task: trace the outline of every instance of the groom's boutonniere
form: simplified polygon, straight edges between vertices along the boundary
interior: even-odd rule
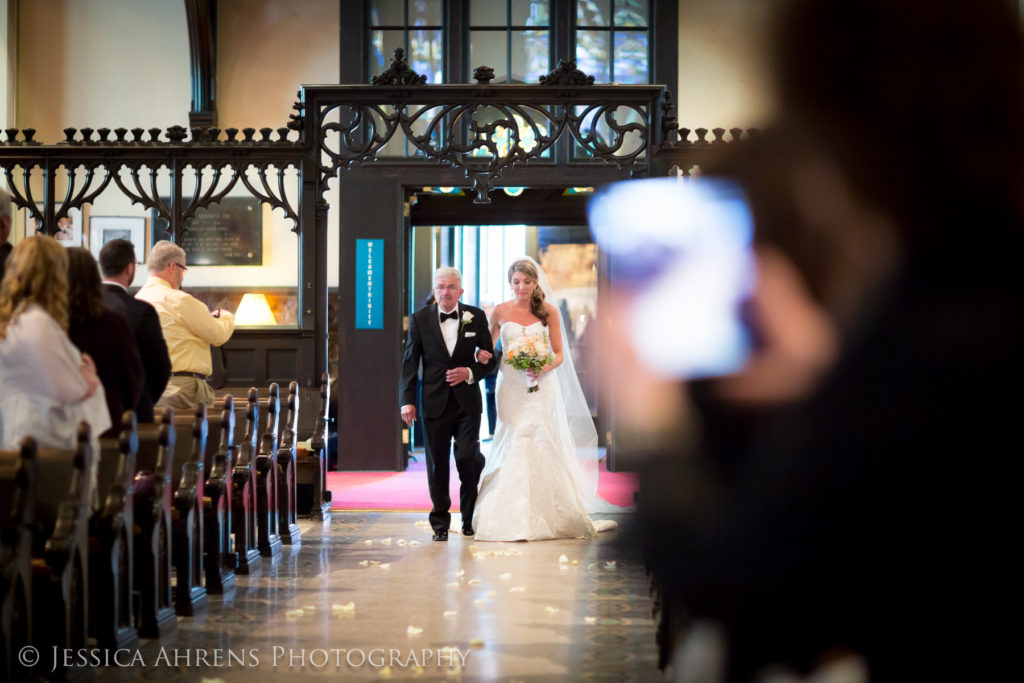
[[[474,317],[472,313],[468,310],[463,312],[460,323],[460,332],[472,321]]]

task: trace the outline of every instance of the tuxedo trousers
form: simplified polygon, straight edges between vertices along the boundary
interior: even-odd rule
[[[484,458],[479,449],[480,412],[468,413],[460,409],[453,393],[449,393],[447,404],[439,416],[423,419],[423,427],[425,434],[425,456],[429,490],[432,506],[428,521],[434,530],[448,530],[451,523],[451,500],[449,492],[451,446],[453,441],[456,467],[460,478],[460,507],[463,520],[468,524],[472,517],[477,497],[478,484],[484,465]]]

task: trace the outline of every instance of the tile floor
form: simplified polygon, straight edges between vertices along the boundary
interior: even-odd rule
[[[446,544],[432,542],[424,512],[334,512],[331,520],[322,524],[302,523],[302,546],[289,548],[275,561],[263,559],[260,573],[238,579],[237,588],[227,596],[211,596],[205,615],[179,619],[177,631],[159,640],[144,640],[138,651],[120,654],[123,665],[96,668],[96,681],[278,681],[299,678],[412,681],[659,681],[647,578],[639,558],[627,557],[615,542],[616,530],[593,539],[518,543],[480,543],[452,532]]]

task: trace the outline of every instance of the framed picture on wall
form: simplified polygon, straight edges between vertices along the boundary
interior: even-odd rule
[[[136,261],[144,262],[148,256],[146,238],[146,219],[142,217],[102,216],[91,216],[89,222],[90,252],[98,259],[100,251],[104,244],[114,239],[126,239],[134,244]]]
[[[82,239],[83,223],[81,210],[72,208],[69,212],[69,216],[61,219],[58,223],[58,230],[54,237],[66,247],[82,246]],[[39,231],[39,223],[29,211],[25,211],[25,237],[34,236]],[[37,204],[37,208],[42,212],[43,204]],[[55,205],[55,211],[59,211],[61,204]]]

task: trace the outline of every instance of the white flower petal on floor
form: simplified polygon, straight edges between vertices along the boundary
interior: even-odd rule
[[[418,636],[423,633],[423,629],[419,627],[410,624],[407,628],[407,636],[412,637]]]
[[[563,565],[568,563],[570,561],[569,560],[566,555],[560,555],[558,559],[559,564]]]
[[[443,613],[443,617],[447,618],[451,618],[456,616],[458,611],[454,610],[448,610]]]
[[[459,582],[455,581],[456,582],[450,582],[445,585],[449,588],[457,589],[460,588],[461,584]]]
[[[511,572],[507,572],[502,574],[499,576],[499,579],[504,580],[510,580],[512,576]]]
[[[553,614],[560,612],[559,608],[551,606],[546,606],[545,609],[546,613],[550,615]]]
[[[332,605],[332,611],[336,614],[355,613],[355,602],[349,602],[344,604],[336,604]]]
[[[474,586],[482,583],[480,579],[472,579],[468,581],[468,585]]]
[[[525,590],[525,586],[514,586],[510,588],[509,592],[515,593],[516,592],[524,592]]]

